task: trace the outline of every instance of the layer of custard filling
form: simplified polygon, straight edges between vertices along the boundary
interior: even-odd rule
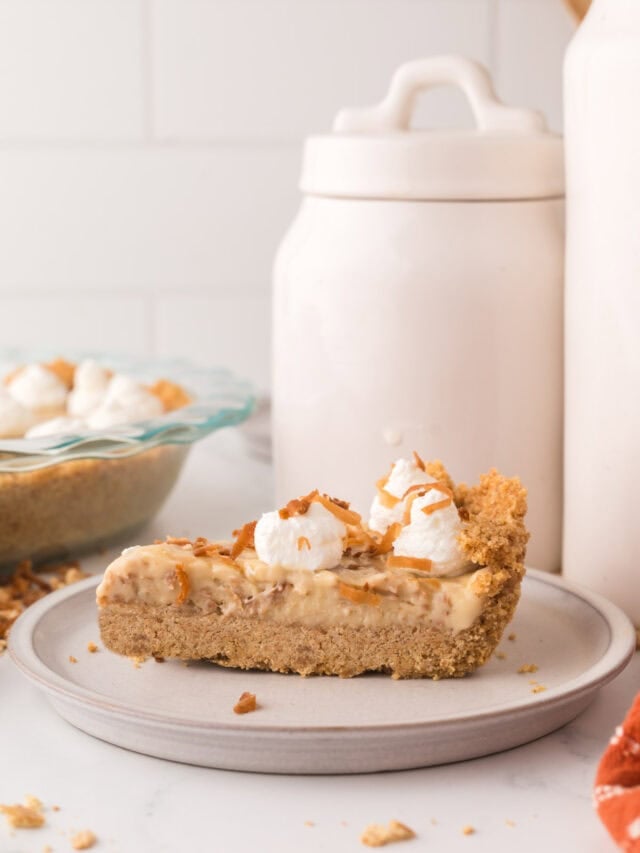
[[[435,578],[407,569],[387,567],[385,555],[360,554],[355,556],[346,554],[336,568],[313,571],[287,569],[259,561],[253,548],[246,548],[233,559],[219,554],[196,556],[190,544],[162,543],[129,548],[109,566],[97,591],[99,605],[133,603],[154,606],[180,605],[207,614],[254,616],[280,623],[317,627],[340,625],[372,627],[395,625],[429,625],[455,633],[469,628],[477,619],[486,600],[480,576],[487,570],[477,568],[453,578]]]

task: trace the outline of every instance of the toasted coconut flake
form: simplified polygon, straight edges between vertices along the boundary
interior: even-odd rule
[[[452,497],[447,497],[442,500],[426,506],[422,508],[422,512],[426,515],[430,515],[439,510],[449,507],[453,503]]]
[[[206,556],[213,556],[218,555],[221,551],[221,546],[217,543],[211,542],[201,537],[199,537],[193,544],[193,554],[195,557]]]
[[[236,539],[231,549],[230,555],[233,560],[240,555],[245,548],[254,547],[254,535],[257,521],[253,521],[246,524],[239,530],[232,532]]]
[[[427,572],[431,571],[432,567],[432,561],[427,558],[420,558],[408,556],[390,555],[387,559],[387,568],[409,568]]]
[[[349,509],[349,504],[345,502],[328,496],[328,495],[316,493],[313,498],[314,501],[318,502],[338,519],[347,525],[357,526],[361,524],[361,516],[356,512]]]
[[[299,536],[297,540],[297,550],[300,551],[304,548],[308,550],[312,549],[308,538],[303,536]]]
[[[424,462],[418,453],[414,449],[413,456],[416,467],[417,467],[424,472],[426,472],[426,468]]]
[[[175,571],[176,579],[179,587],[179,591],[176,600],[176,604],[183,604],[187,599],[189,594],[190,588],[189,578],[182,564],[176,564]]]
[[[183,407],[192,402],[191,398],[182,387],[166,379],[159,379],[153,385],[148,386],[148,390],[161,401],[165,412],[173,411]]]
[[[352,526],[348,528],[347,535],[344,540],[344,551],[377,553],[377,539],[367,530],[359,526]]]
[[[234,713],[239,714],[245,714],[257,710],[257,703],[255,694],[248,692],[243,692],[233,708]]]
[[[193,545],[190,539],[186,537],[181,537],[167,536],[165,541],[167,544],[171,544],[180,546]]]
[[[54,360],[43,365],[47,369],[57,375],[57,376],[66,386],[69,389],[73,388],[76,366],[72,363],[60,358]]]
[[[396,539],[401,532],[402,526],[400,523],[396,522],[391,524],[377,544],[375,549],[377,554],[386,554],[391,550]]]
[[[346,598],[355,603],[362,604],[366,604],[372,606],[379,606],[381,600],[381,596],[368,590],[351,586],[342,582],[338,582],[338,589],[339,593],[342,597]]]
[[[420,584],[424,586],[429,587],[435,590],[442,588],[442,582],[438,578],[428,577],[416,577],[415,580]]]
[[[281,519],[285,520],[293,516],[306,514],[312,501],[317,494],[317,490],[314,491],[305,496],[289,501],[285,507],[281,508],[278,513]]]
[[[441,492],[447,496],[446,507],[453,501],[453,495],[450,489],[444,484],[440,482],[435,482],[427,484],[410,486],[403,497],[407,499],[403,519],[403,525],[409,525],[411,518],[411,511],[414,500],[425,495],[430,491],[437,491]],[[439,503],[432,505],[436,508],[441,508],[441,502],[437,502]],[[427,508],[423,509],[428,515]]]
[[[391,494],[386,488],[386,486],[393,470],[393,465],[392,463],[388,474],[376,482],[376,486],[379,500],[382,506],[388,508],[392,508],[398,504],[401,499]]]

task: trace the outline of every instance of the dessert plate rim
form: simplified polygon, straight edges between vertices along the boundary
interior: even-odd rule
[[[48,693],[61,695],[70,700],[133,717],[152,723],[169,723],[176,726],[207,730],[238,729],[238,722],[206,724],[201,721],[179,718],[163,713],[156,713],[129,706],[126,701],[114,702],[88,689],[76,684],[53,670],[38,655],[33,642],[34,632],[42,619],[70,598],[83,596],[86,591],[97,586],[102,576],[93,576],[49,595],[32,605],[21,615],[12,628],[8,644],[11,658],[24,675]],[[604,620],[609,631],[609,645],[600,659],[567,684],[545,690],[545,695],[510,703],[507,707],[444,717],[435,721],[440,725],[454,725],[507,715],[511,717],[520,710],[528,711],[534,703],[537,708],[549,706],[603,686],[623,670],[635,652],[636,631],[627,616],[615,605],[603,597],[554,575],[533,569],[527,569],[526,580],[545,584],[572,594],[597,611]],[[399,728],[423,728],[428,721],[415,722],[362,724],[356,728],[370,732]],[[290,731],[291,726],[286,723],[282,725],[252,725],[251,732],[277,732]],[[312,732],[337,731],[345,727],[337,725],[297,726],[297,730]],[[293,680],[301,677],[291,673],[281,677]],[[380,676],[381,683],[388,681],[390,676]]]

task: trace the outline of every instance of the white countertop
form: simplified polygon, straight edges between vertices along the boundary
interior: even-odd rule
[[[599,693],[593,704],[570,725],[531,744],[504,753],[457,764],[395,773],[336,777],[287,777],[220,771],[171,763],[130,752],[95,739],[73,728],[57,716],[41,693],[18,673],[5,653],[0,659],[0,803],[20,802],[26,793],[37,796],[47,805],[59,804],[60,812],[47,811],[47,825],[43,829],[10,831],[0,819],[0,853],[40,853],[47,844],[55,851],[70,851],[70,834],[88,827],[100,838],[94,850],[127,853],[286,853],[290,851],[364,851],[358,837],[367,824],[397,819],[415,829],[419,839],[387,848],[396,851],[489,851],[606,853],[615,850],[591,806],[591,787],[598,759],[640,686],[640,655],[636,654],[626,671]],[[271,506],[271,478],[268,464],[247,458],[236,432],[219,433],[194,449],[173,495],[144,538],[166,534],[221,536]],[[100,572],[110,558],[109,554],[82,560],[85,570]],[[467,837],[460,832],[468,824],[477,832]]]

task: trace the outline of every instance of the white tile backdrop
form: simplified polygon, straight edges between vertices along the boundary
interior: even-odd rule
[[[187,356],[204,363],[227,363],[265,388],[268,384],[270,266],[275,248],[296,207],[300,144],[306,134],[328,129],[337,108],[379,100],[394,68],[403,60],[438,52],[462,52],[490,65],[499,93],[508,101],[542,108],[556,129],[561,129],[561,61],[574,26],[560,0],[0,0],[0,310],[4,319],[2,344],[47,345]],[[469,121],[462,98],[447,91],[425,97],[417,123],[458,126]]]

